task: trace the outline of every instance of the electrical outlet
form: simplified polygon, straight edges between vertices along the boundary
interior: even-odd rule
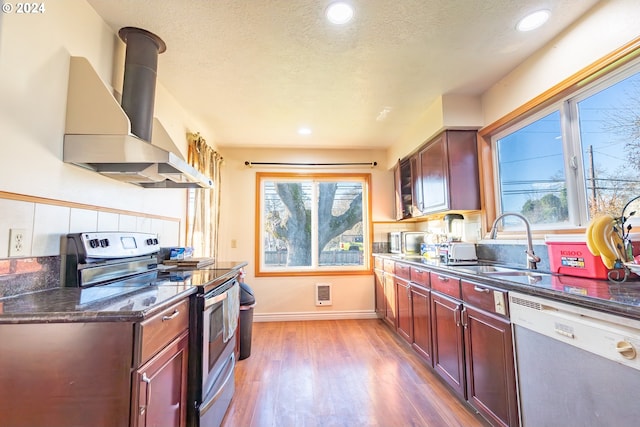
[[[29,250],[27,241],[26,240],[26,229],[10,229],[9,236],[9,257],[15,257],[24,256],[28,255]]]

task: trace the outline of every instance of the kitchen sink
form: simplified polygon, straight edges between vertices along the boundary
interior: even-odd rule
[[[459,270],[476,274],[492,276],[520,276],[539,277],[552,275],[549,273],[535,270],[521,269],[492,265],[473,265],[471,266],[462,266],[458,267]]]

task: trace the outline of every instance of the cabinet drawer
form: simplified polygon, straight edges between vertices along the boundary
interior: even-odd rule
[[[392,260],[385,259],[384,262],[384,271],[388,273],[395,274],[395,262]]]
[[[415,267],[411,267],[410,276],[410,280],[415,283],[416,283],[425,287],[430,287],[429,278],[429,271]]]
[[[384,268],[384,259],[380,257],[375,257],[374,260],[374,268],[379,270],[383,270]]]
[[[406,280],[410,280],[410,266],[405,264],[400,263],[396,263],[395,266],[395,274],[396,276]]]
[[[460,283],[460,279],[440,273],[433,272],[431,275],[431,288],[445,294],[457,299],[461,299]]]
[[[138,365],[145,362],[184,331],[188,329],[189,315],[189,299],[185,300],[169,307],[156,315],[140,323],[140,356],[138,359]]]
[[[462,280],[461,284],[462,296],[463,301],[480,309],[493,313],[506,316],[508,315],[508,307],[507,292],[505,291],[495,289],[491,287]]]

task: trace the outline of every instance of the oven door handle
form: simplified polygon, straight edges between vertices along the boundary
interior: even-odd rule
[[[228,292],[225,292],[221,294],[211,298],[205,298],[205,303],[204,308],[206,309],[228,298]]]
[[[234,374],[235,360],[235,354],[232,353],[229,359],[231,361],[227,364],[226,369],[227,371],[224,380],[216,392],[199,410],[201,414],[205,413],[217,400],[219,396],[225,389],[229,381],[233,378]]]

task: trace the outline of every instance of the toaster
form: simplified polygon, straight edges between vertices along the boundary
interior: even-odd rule
[[[477,262],[476,246],[472,243],[456,242],[452,242],[448,244],[445,258],[447,259],[442,260],[447,264],[454,264],[459,263],[469,264]]]

